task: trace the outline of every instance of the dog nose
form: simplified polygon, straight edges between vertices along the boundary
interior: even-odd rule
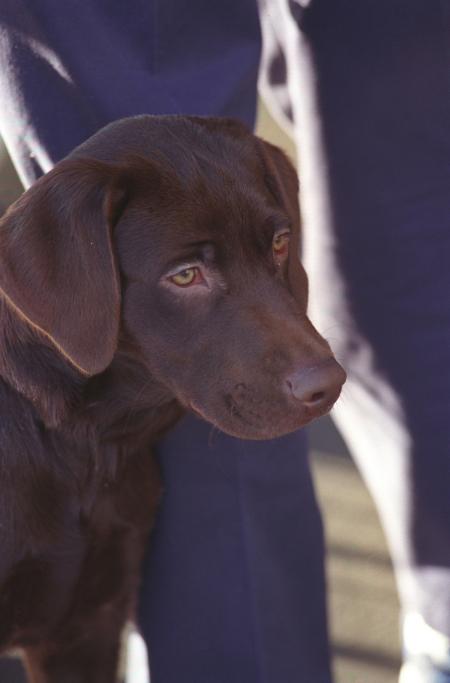
[[[346,379],[346,374],[342,367],[332,358],[316,366],[303,368],[292,373],[286,380],[289,392],[306,407],[318,412],[325,407],[330,407],[338,398],[342,387]]]

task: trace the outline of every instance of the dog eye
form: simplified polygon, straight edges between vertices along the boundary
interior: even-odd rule
[[[276,264],[279,265],[285,260],[288,254],[290,234],[287,230],[286,232],[279,233],[274,236],[272,244],[272,248]]]
[[[168,280],[174,284],[179,287],[188,287],[190,286],[204,283],[204,279],[200,269],[197,267],[190,267],[181,270],[169,277]]]

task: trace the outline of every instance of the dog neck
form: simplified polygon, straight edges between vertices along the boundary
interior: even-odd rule
[[[0,377],[32,405],[38,417],[48,428],[64,432],[73,431],[74,425],[96,431],[100,440],[116,439],[145,438],[145,434],[160,434],[182,414],[181,408],[169,393],[151,377],[129,344],[123,341],[111,365],[100,375],[88,379],[58,353],[48,340],[17,315],[6,302],[0,299]]]

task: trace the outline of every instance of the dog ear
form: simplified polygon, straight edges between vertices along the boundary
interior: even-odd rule
[[[266,174],[265,176],[266,184],[279,205],[284,209],[290,220],[291,226],[291,233],[288,268],[288,275],[291,289],[297,301],[304,301],[306,306],[308,294],[308,286],[306,274],[300,262],[301,252],[301,226],[299,200],[299,188],[298,177],[293,165],[285,153],[279,148],[259,138],[260,147]]]
[[[87,375],[99,374],[110,364],[116,349],[119,329],[120,307],[120,286],[111,237],[112,229],[126,202],[126,190],[123,185],[119,167],[93,160],[74,159],[62,161],[21,196],[0,221],[0,290],[13,308],[33,327],[50,339],[52,343],[78,370]]]

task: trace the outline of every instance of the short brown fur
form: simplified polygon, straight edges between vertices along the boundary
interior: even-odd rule
[[[121,630],[134,607],[141,558],[160,496],[159,474],[150,447],[187,410],[194,410],[229,433],[246,438],[266,438],[293,430],[316,416],[286,394],[284,376],[297,369],[331,361],[331,350],[306,318],[307,279],[297,257],[299,230],[296,175],[281,151],[256,138],[237,122],[217,119],[143,116],[112,123],[81,146],[24,194],[0,221],[0,648],[23,647],[30,677],[34,683],[110,683],[115,679]],[[167,288],[166,268],[190,250],[202,250],[207,242],[215,260],[208,266],[214,283],[210,293],[193,296]],[[292,232],[289,261],[281,271],[274,267],[271,248],[273,231],[281,220]]]

